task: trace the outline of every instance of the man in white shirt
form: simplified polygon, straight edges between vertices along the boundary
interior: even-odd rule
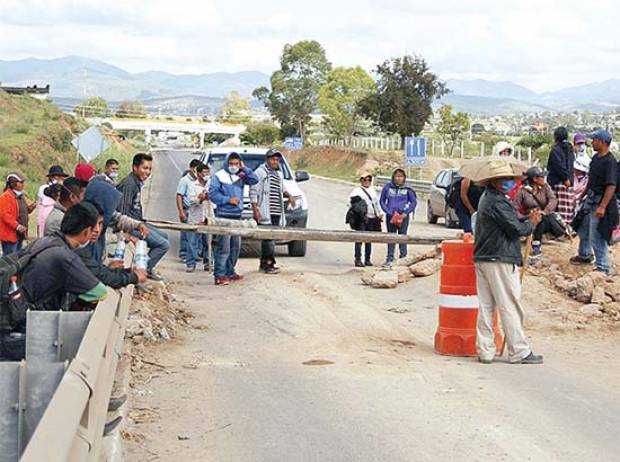
[[[208,203],[209,171],[209,166],[202,164],[195,166],[196,180],[188,183],[187,196],[189,206],[187,210],[187,224],[204,224],[206,219],[205,207]],[[186,260],[187,272],[195,272],[198,256],[202,253],[203,259],[204,270],[208,272],[209,266],[209,236],[204,233],[199,233],[189,232],[187,236]]]

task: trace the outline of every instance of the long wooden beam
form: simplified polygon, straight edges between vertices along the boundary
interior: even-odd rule
[[[211,225],[196,225],[165,221],[148,220],[147,222],[161,229],[204,233],[214,235],[233,235],[248,239],[259,240],[298,241],[358,242],[385,243],[416,245],[436,245],[445,240],[453,239],[457,236],[439,236],[429,237],[406,235],[400,235],[393,233],[334,230],[325,230],[302,228],[283,228],[267,226],[251,227],[235,227],[221,224]]]

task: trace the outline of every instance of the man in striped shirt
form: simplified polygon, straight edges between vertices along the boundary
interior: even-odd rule
[[[282,155],[278,150],[268,150],[265,163],[257,168],[255,172],[259,180],[257,184],[250,187],[250,199],[252,206],[254,218],[259,225],[285,227],[285,220],[284,197],[288,197],[290,206],[295,207],[295,198],[287,192],[280,166]],[[260,270],[267,274],[277,274],[279,270],[275,264],[275,240],[262,240],[261,248]]]

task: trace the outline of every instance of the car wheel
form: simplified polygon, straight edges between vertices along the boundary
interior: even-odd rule
[[[428,200],[427,203],[427,222],[431,224],[436,224],[438,220],[438,216],[437,216],[433,214],[432,206],[430,200]]]
[[[453,209],[448,206],[446,206],[445,211],[445,226],[448,228],[458,228],[459,226],[458,219],[454,220],[454,213],[455,215],[454,209]]]
[[[288,248],[289,256],[294,257],[303,257],[306,255],[307,245],[307,241],[293,241],[288,244]]]

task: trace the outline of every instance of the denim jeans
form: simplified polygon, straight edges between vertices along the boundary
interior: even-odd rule
[[[275,240],[261,240],[261,246],[260,269],[264,269],[266,268],[275,266]],[[281,218],[280,215],[271,215],[271,226],[278,226]]]
[[[608,243],[600,234],[597,229],[600,219],[594,215],[595,206],[590,207],[592,211],[585,216],[581,225],[578,230],[578,234],[580,239],[579,246],[579,256],[586,258],[590,257],[594,254],[596,261],[596,270],[611,274],[611,266],[609,260],[609,247]]]
[[[362,244],[364,246],[365,261],[370,261],[371,258],[372,244],[368,242],[369,243],[356,242],[354,245],[354,257],[356,261],[361,260],[362,248]],[[369,231],[369,222],[363,221],[360,225],[359,231]]]
[[[207,268],[209,261],[209,236],[204,233],[187,233],[187,243],[186,264],[188,268],[196,268],[198,257],[202,252],[204,268]]]
[[[214,277],[216,280],[220,278],[233,276],[235,273],[235,268],[240,252],[240,244],[241,238],[238,236],[220,235],[214,237]]]
[[[149,258],[147,266],[147,272],[152,273],[155,267],[158,263],[165,255],[169,249],[170,245],[167,233],[162,231],[150,224],[145,224],[149,231],[149,234],[146,240],[149,250],[148,254]],[[131,234],[139,238],[143,238],[137,230]]]
[[[396,233],[402,235],[406,235],[407,233],[409,221],[409,214],[403,221],[402,226],[399,228],[390,223],[391,216],[386,216],[387,231],[391,233]],[[386,260],[393,261],[394,257],[396,244],[387,244],[387,256]],[[399,244],[399,250],[400,258],[403,258],[407,256],[407,244]]]
[[[188,251],[188,235],[189,233],[181,231],[180,233],[179,250],[179,258],[184,259],[186,258]],[[187,223],[187,220],[181,220],[182,223]],[[188,210],[184,209],[184,210],[187,215]]]
[[[8,255],[17,252],[21,250],[23,246],[23,240],[18,239],[17,242],[13,243],[3,241],[1,242],[2,252],[3,255]]]
[[[471,233],[472,231],[471,217],[468,209],[463,205],[459,203],[456,207],[455,211],[458,217],[460,226],[464,233]]]

